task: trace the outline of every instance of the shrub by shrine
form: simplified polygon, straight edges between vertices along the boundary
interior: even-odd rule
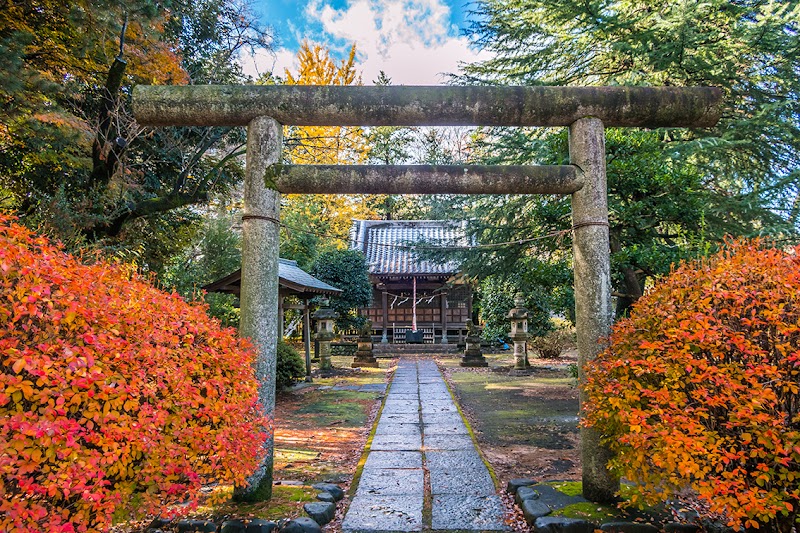
[[[614,326],[609,349],[587,367],[585,422],[599,430],[615,455],[611,469],[636,483],[633,503],[656,503],[689,488],[715,512],[726,516],[731,525],[791,532],[800,503],[800,246],[786,251],[759,243],[734,242],[709,259],[683,264],[636,303],[631,315]]]
[[[84,263],[5,217],[0,217],[0,451],[0,530],[18,532],[105,531],[116,511],[159,512],[170,504],[196,504],[201,486],[211,483],[243,485],[256,468],[261,447],[271,427],[259,414],[253,369],[254,349],[206,315],[204,307],[155,289],[128,267],[99,260]]]

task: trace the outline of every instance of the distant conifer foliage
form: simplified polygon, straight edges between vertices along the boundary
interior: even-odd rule
[[[617,473],[638,484],[633,502],[657,502],[689,487],[716,512],[725,515],[732,525],[791,532],[800,503],[800,246],[790,249],[770,248],[759,242],[729,242],[722,251],[705,260],[683,264],[636,303],[630,316],[615,325],[609,348],[587,368],[588,379],[585,423],[598,427],[617,456],[612,465]]]
[[[127,267],[99,260],[86,264],[0,214],[0,455],[0,530],[19,532],[92,532],[108,530],[113,513],[124,511],[135,501],[139,512],[162,511],[165,505],[187,502],[196,505],[200,487],[211,482],[242,484],[257,465],[257,453],[271,427],[259,414],[252,364],[255,354],[249,345],[208,317],[203,306],[185,303],[179,296],[157,290]]]

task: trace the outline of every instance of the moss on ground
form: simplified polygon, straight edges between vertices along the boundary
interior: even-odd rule
[[[540,369],[529,375],[510,375],[505,372],[454,371],[450,374],[451,382],[457,395],[475,422],[475,429],[479,431],[484,442],[494,445],[522,444],[554,450],[572,448],[572,436],[577,435],[577,422],[578,400],[574,383],[565,364],[563,369]],[[504,366],[512,363],[508,354],[486,356],[492,366]],[[455,369],[460,359],[448,358],[440,361],[444,366]]]
[[[623,516],[620,511],[614,506],[602,505],[590,502],[579,502],[567,506],[559,510],[553,512],[551,516],[560,516],[587,520],[595,523],[599,523],[611,519],[619,518]]]
[[[302,504],[309,502],[316,501],[317,490],[309,486],[274,485],[272,493],[272,497],[268,502],[248,503],[237,503],[229,502],[213,508],[213,516],[219,519],[228,516],[235,516],[241,518],[259,518],[273,520],[290,517],[296,517],[302,514]]]
[[[330,381],[335,384],[338,380],[345,384],[353,384],[362,381],[367,383],[372,382],[380,383],[385,381],[385,374],[387,369],[394,361],[391,359],[379,359],[380,368],[365,367],[358,369],[352,369],[353,356],[331,356],[331,363],[335,369],[340,369],[348,373],[353,372],[353,374],[344,376],[340,375],[322,378],[315,378],[314,382],[318,383]],[[317,368],[317,363],[312,363],[313,368]]]
[[[367,420],[367,414],[364,409],[364,403],[375,399],[376,394],[352,391],[328,390],[321,391],[317,390],[308,394],[308,402],[296,412],[303,414],[314,414],[314,422],[318,425],[327,426],[335,424],[347,427],[363,426]]]
[[[301,461],[311,461],[317,459],[320,454],[318,451],[298,448],[293,448],[289,449],[285,448],[275,448],[275,462],[281,462],[285,463]]]
[[[578,481],[559,481],[557,482],[550,482],[545,484],[549,485],[563,493],[569,496],[582,496],[582,482]]]
[[[565,507],[552,513],[552,516],[560,516],[588,520],[597,524],[614,520],[627,521],[631,520],[648,522],[657,524],[670,518],[661,506],[651,507],[641,510],[633,508],[622,508],[614,504],[599,504],[591,502],[579,502]],[[582,496],[582,483],[578,481],[553,481],[544,483],[569,496]],[[623,502],[628,500],[632,489],[630,485],[622,484],[620,494]]]

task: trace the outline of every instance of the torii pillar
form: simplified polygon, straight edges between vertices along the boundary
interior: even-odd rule
[[[579,357],[578,370],[580,383],[585,383],[584,365],[605,349],[600,341],[609,336],[613,319],[611,301],[610,258],[604,127],[602,121],[596,118],[583,118],[574,122],[569,128],[569,146],[571,163],[583,172],[584,186],[572,195],[574,292],[575,298],[577,342]],[[591,427],[580,427],[580,438],[582,465],[583,496],[591,501],[604,502],[612,500],[619,487],[619,480],[609,472],[607,465],[612,456],[610,450],[600,442],[600,435]],[[587,398],[582,388],[580,394],[581,411]]]
[[[282,146],[282,126],[272,118],[260,116],[251,120],[247,127],[246,167],[244,189],[244,213],[242,217],[242,268],[240,298],[240,336],[251,339],[259,354],[255,366],[255,376],[259,383],[258,392],[259,406],[274,429],[276,356],[279,326],[278,299],[279,220],[280,192],[267,186],[266,173],[271,166],[281,162]],[[249,480],[250,486],[236,488],[234,496],[238,499],[248,501],[268,500],[272,493],[274,446],[274,431],[270,431],[264,446],[259,467]]]

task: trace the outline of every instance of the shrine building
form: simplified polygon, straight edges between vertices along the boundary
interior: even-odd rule
[[[354,220],[350,233],[350,248],[365,253],[373,293],[372,304],[359,312],[372,322],[374,335],[383,343],[401,344],[405,343],[446,344],[459,342],[466,334],[466,321],[472,316],[472,289],[461,276],[458,263],[451,260],[429,259],[417,250],[423,247],[459,247],[468,245],[464,222],[444,220]]]

